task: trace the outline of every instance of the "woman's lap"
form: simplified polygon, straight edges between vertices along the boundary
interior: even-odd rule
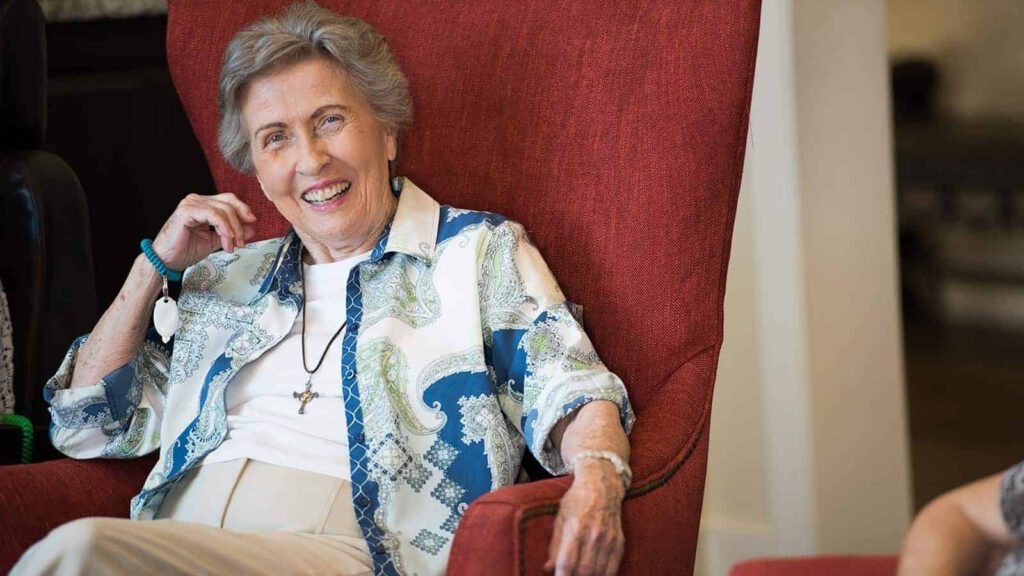
[[[372,573],[372,561],[352,510],[350,484],[346,481],[245,459],[206,466],[191,471],[168,496],[157,520],[144,521],[99,517],[81,518],[58,527],[26,552],[14,569],[12,575],[63,574],[297,574],[359,575]]]
[[[327,574],[349,576],[373,573],[353,555],[349,544],[332,536],[285,532],[236,532],[206,525],[174,520],[135,521],[125,519],[93,517],[76,520],[58,527],[26,553],[12,571],[12,575],[63,574],[138,574],[149,573],[172,574]]]

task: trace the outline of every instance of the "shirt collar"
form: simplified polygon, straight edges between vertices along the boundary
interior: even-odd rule
[[[404,184],[397,194],[398,204],[393,220],[384,228],[367,261],[377,263],[390,253],[403,253],[431,265],[435,251],[440,211],[439,203],[405,177]],[[290,286],[299,279],[299,269],[302,246],[301,240],[292,228],[283,240],[270,272],[250,302],[254,302],[265,295],[276,286],[278,290],[288,291]]]

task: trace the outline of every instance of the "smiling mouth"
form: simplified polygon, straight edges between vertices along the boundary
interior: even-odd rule
[[[339,196],[347,192],[351,186],[351,182],[347,180],[321,189],[306,192],[302,196],[303,200],[315,206],[323,205],[333,200]]]

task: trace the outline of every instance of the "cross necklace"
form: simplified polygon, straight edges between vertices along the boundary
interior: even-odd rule
[[[324,361],[327,353],[333,343],[343,330],[347,322],[343,321],[341,325],[330,340],[315,367],[311,371],[307,366],[305,344],[305,328],[308,323],[308,319],[306,315],[306,300],[304,288],[303,270],[303,264],[300,257],[299,267],[300,273],[300,283],[302,291],[302,306],[303,320],[301,338],[301,345],[303,366],[308,375],[307,381],[303,392],[293,392],[293,398],[299,399],[301,403],[298,413],[303,416],[305,408],[308,403],[320,395],[316,392],[311,392],[313,374],[320,368]]]

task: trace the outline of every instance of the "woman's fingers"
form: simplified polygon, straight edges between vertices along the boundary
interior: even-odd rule
[[[577,531],[565,528],[566,524],[557,522],[549,548],[548,559],[543,568],[547,571],[556,570],[556,576],[583,576],[598,575],[613,576],[617,573],[621,560],[624,542],[621,532],[613,533],[610,526],[596,526],[585,535]]]
[[[575,576],[577,573],[577,569],[581,544],[579,535],[572,525],[572,523],[563,523],[563,532],[556,562],[556,569],[555,576]]]
[[[590,529],[587,536],[582,544],[578,566],[578,573],[587,576],[603,575],[609,554],[611,539],[607,531],[607,526],[595,526]]]
[[[618,569],[620,565],[624,551],[625,538],[620,528],[611,548],[611,553],[608,558],[605,576],[614,576],[618,573]]]
[[[615,537],[611,531],[612,527],[606,524],[599,524],[591,527],[587,532],[581,543],[577,568],[577,574],[588,576],[605,575],[608,563],[613,551]]]
[[[222,249],[227,252],[232,252],[234,247],[235,239],[235,233],[231,222],[228,216],[216,206],[207,206],[205,210],[208,221],[215,226],[220,237]]]
[[[561,513],[556,518],[554,522],[552,539],[549,542],[548,557],[542,569],[549,572],[555,570],[561,540],[563,523]]]
[[[544,570],[556,570],[556,576],[601,576],[614,575],[620,565],[624,543],[621,520],[621,496],[614,490],[607,494],[605,482],[596,484],[577,478],[561,500]],[[618,486],[618,478],[614,478],[614,487]]]
[[[187,217],[186,226],[190,228],[207,225],[213,226],[220,237],[221,246],[225,251],[232,252],[235,234],[230,220],[223,210],[206,199],[201,199],[193,202],[184,210]]]
[[[210,201],[214,209],[219,211],[227,220],[230,227],[233,247],[240,247],[244,245],[245,241],[245,234],[240,216],[238,212],[239,209],[234,205],[228,202],[211,197]]]
[[[596,556],[596,561],[593,574],[603,576],[614,576],[617,572],[618,566],[620,562],[622,553],[624,539],[622,537],[621,529],[616,526],[610,527],[603,533],[600,547]]]
[[[248,205],[232,193],[226,193],[215,196],[217,199],[228,203],[236,207],[243,221],[252,223],[256,221],[256,217],[254,213]]]

